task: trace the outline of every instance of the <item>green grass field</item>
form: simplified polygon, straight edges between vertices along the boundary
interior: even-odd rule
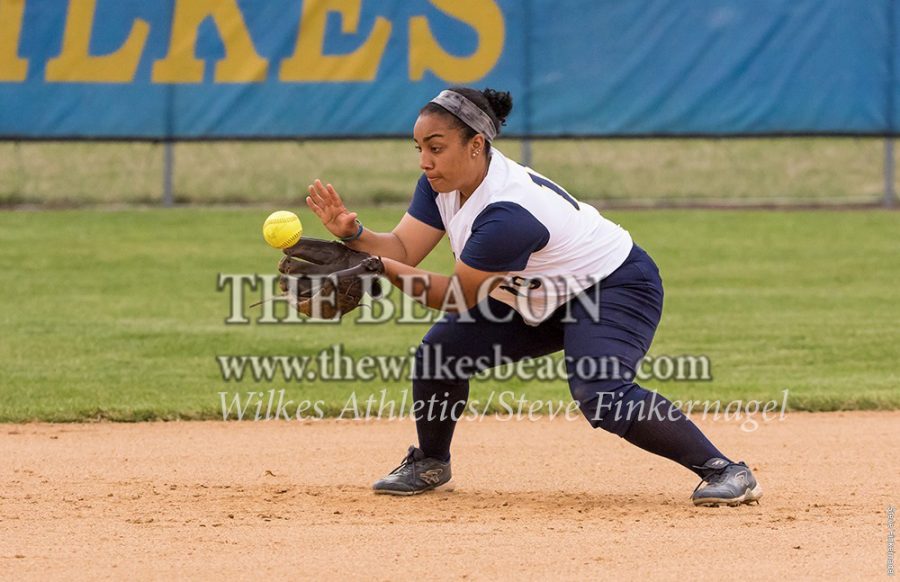
[[[717,204],[867,203],[880,201],[883,189],[883,140],[874,138],[796,138],[792,139],[694,139],[550,140],[533,142],[532,167],[553,178],[580,199],[601,201],[604,205]],[[316,176],[331,181],[355,203],[400,203],[406,201],[420,172],[411,140],[370,141],[358,140],[325,142],[225,143],[180,143],[175,146],[174,194],[177,202],[196,204],[239,204],[267,202],[280,205],[301,204],[307,186]],[[27,204],[51,207],[121,204],[159,204],[162,198],[162,146],[145,143],[0,143],[0,207]],[[521,159],[521,143],[500,139],[497,147],[515,159]]]
[[[407,387],[405,383],[296,382],[223,382],[215,359],[217,355],[296,355],[313,353],[328,345],[341,342],[349,355],[404,354],[417,343],[429,325],[354,325],[352,318],[339,325],[224,325],[229,313],[229,295],[216,289],[218,273],[273,273],[279,254],[261,242],[260,225],[270,209],[189,209],[170,210],[0,212],[0,279],[4,291],[0,313],[0,421],[113,419],[126,420],[221,417],[218,392],[285,390],[291,399],[323,399],[332,412],[340,409],[354,389],[361,397],[385,389],[394,396]],[[900,339],[900,214],[877,211],[840,212],[684,211],[609,211],[606,215],[625,226],[659,263],[667,289],[665,315],[650,355],[707,355],[712,363],[713,382],[651,382],[647,386],[679,399],[776,399],[788,388],[791,408],[809,410],[900,408],[900,373],[897,362]],[[481,399],[491,390],[514,390],[532,400],[566,400],[569,392],[564,382],[474,382],[472,398]],[[366,226],[388,230],[402,214],[402,206],[359,209]],[[425,267],[448,273],[452,260],[445,245],[428,258]],[[324,234],[308,212],[303,214],[310,237]]]

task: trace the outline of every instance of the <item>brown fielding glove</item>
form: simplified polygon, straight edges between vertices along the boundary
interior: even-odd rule
[[[377,276],[384,273],[384,265],[380,259],[364,252],[356,251],[340,243],[311,238],[302,238],[299,242],[283,251],[286,256],[279,261],[278,269],[281,274],[279,285],[293,307],[300,313],[316,319],[332,319],[336,316],[340,317],[356,308],[367,290],[374,297],[381,297],[381,289]]]

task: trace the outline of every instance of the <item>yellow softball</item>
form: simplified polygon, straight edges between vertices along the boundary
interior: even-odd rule
[[[302,225],[300,219],[295,213],[288,211],[275,211],[265,221],[263,227],[263,236],[266,242],[271,246],[277,249],[285,249],[297,243],[302,235]]]

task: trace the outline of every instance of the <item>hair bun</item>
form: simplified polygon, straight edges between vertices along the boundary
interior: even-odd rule
[[[512,98],[510,92],[498,91],[488,88],[482,90],[483,95],[487,100],[501,125],[505,125],[506,120],[512,108],[513,104]]]

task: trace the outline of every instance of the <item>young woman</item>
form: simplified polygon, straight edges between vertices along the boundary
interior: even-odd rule
[[[425,336],[417,352],[413,391],[419,447],[411,447],[401,465],[374,485],[375,492],[402,495],[417,494],[443,485],[451,479],[450,448],[455,425],[467,402],[470,377],[488,366],[499,352],[508,362],[564,350],[571,393],[591,426],[609,431],[644,449],[677,462],[702,477],[691,499],[698,505],[739,504],[757,501],[763,492],[747,466],[727,459],[670,401],[633,383],[639,364],[649,348],[661,316],[663,289],[657,266],[624,229],[601,216],[595,208],[578,201],[549,179],[509,159],[491,146],[513,105],[509,93],[456,87],[442,92],[421,109],[413,134],[423,172],[408,211],[391,233],[377,233],[363,227],[330,184],[313,183],[306,201],[328,230],[350,247],[382,257],[388,279],[403,290],[403,280],[415,275],[429,282],[414,291],[427,306],[448,312]],[[453,276],[428,273],[416,267],[446,233],[456,260]],[[461,296],[454,310],[442,305],[449,291]]]

